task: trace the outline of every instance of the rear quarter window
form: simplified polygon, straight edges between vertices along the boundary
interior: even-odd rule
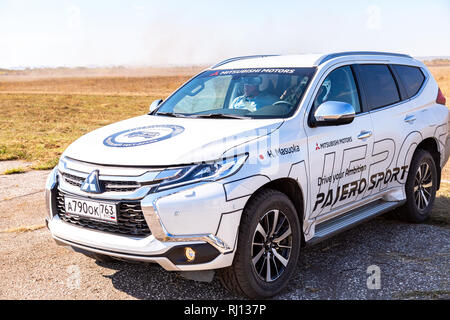
[[[400,98],[397,86],[392,74],[387,65],[379,64],[375,64],[371,65],[359,65],[360,75],[362,81],[365,89],[366,99],[369,110],[380,108],[400,101]]]
[[[420,68],[410,66],[400,65],[392,65],[392,67],[395,71],[400,79],[401,82],[406,92],[406,100],[417,94],[420,89],[424,83],[425,77]]]

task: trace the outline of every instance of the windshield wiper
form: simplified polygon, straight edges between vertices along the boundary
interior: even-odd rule
[[[167,112],[157,112],[155,115],[167,116],[172,117],[178,117],[176,118],[181,117],[183,118],[188,117],[182,114]]]
[[[213,113],[209,114],[196,114],[191,116],[202,118],[209,118],[234,119],[248,119],[248,117],[230,114],[216,113]]]

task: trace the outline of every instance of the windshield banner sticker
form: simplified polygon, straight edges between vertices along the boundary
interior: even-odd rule
[[[275,68],[271,68],[269,69],[243,69],[225,70],[220,72],[219,74],[222,75],[245,74],[248,73],[274,73],[287,74],[291,74],[295,72],[295,69],[285,69]]]
[[[201,77],[221,76],[230,75],[243,75],[266,74],[276,74],[285,75],[304,74],[305,68],[251,68],[247,69],[231,69],[205,72]]]
[[[134,147],[149,144],[168,139],[177,135],[183,132],[184,128],[182,126],[174,125],[156,125],[152,126],[148,126],[125,130],[111,135],[106,138],[103,142],[104,145],[110,147]]]

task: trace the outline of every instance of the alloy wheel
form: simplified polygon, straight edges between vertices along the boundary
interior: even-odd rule
[[[431,169],[428,163],[423,162],[419,167],[416,173],[414,183],[414,197],[416,205],[419,210],[424,210],[428,205],[432,196],[432,192],[433,182]]]
[[[287,217],[281,210],[270,210],[262,216],[257,226],[253,236],[252,248],[251,253],[253,270],[260,279],[266,282],[272,282],[278,279],[283,273],[288,265],[292,249],[292,233],[291,226]]]

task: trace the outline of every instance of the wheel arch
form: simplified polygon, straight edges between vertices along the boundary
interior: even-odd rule
[[[428,151],[432,156],[436,165],[438,182],[437,185],[437,189],[438,191],[440,187],[441,177],[441,173],[442,167],[441,169],[440,163],[441,155],[439,151],[439,145],[437,140],[433,137],[430,137],[423,140],[423,141],[419,143],[415,151],[419,150],[419,149]]]
[[[269,189],[276,190],[286,195],[291,201],[295,207],[300,224],[302,246],[306,245],[305,244],[305,240],[303,232],[303,222],[305,211],[305,200],[304,196],[303,191],[298,182],[298,181],[292,178],[281,178],[269,182],[259,187],[252,195],[247,201],[245,207],[262,189]]]

